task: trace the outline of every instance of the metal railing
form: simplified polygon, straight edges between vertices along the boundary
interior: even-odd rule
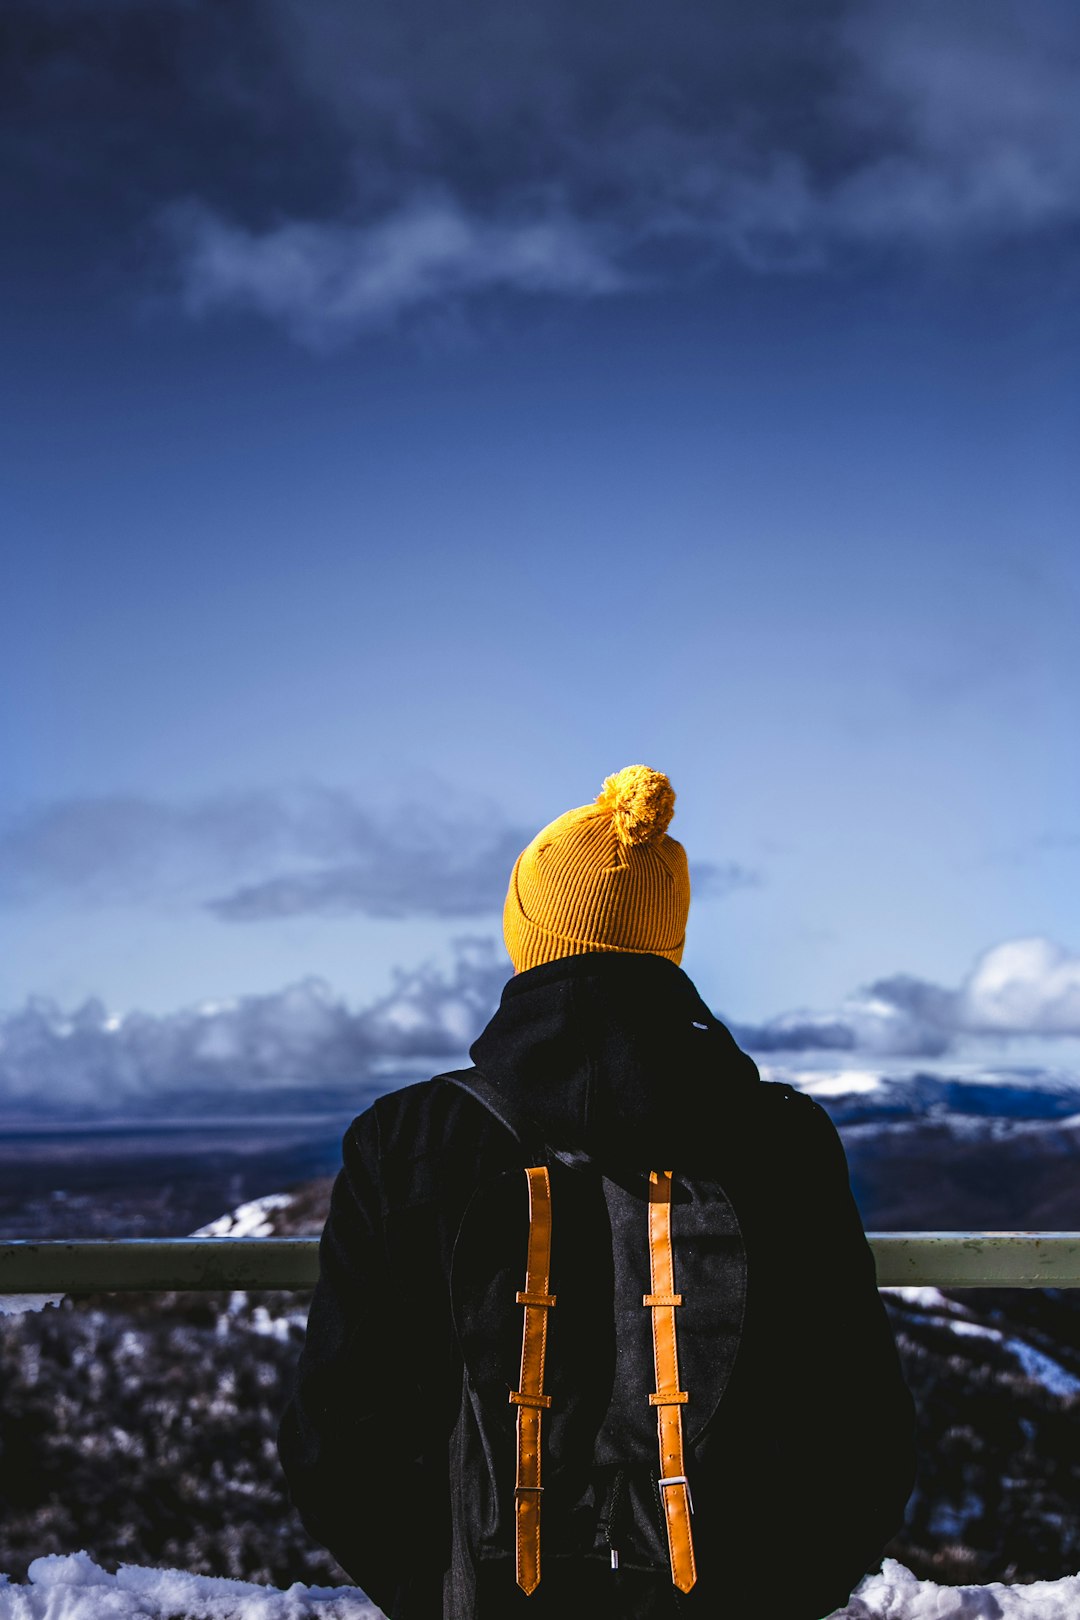
[[[313,1237],[222,1238],[14,1241],[0,1243],[0,1294],[58,1294],[115,1291],[310,1289],[318,1277],[318,1239]],[[878,1286],[1080,1288],[1080,1232],[916,1231],[867,1234],[876,1259]]]

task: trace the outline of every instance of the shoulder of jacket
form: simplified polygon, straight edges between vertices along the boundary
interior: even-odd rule
[[[836,1130],[827,1111],[818,1101],[787,1082],[773,1081],[762,1081],[755,1091],[759,1104],[771,1117],[785,1120],[792,1128],[800,1129],[814,1124],[827,1126],[831,1132]]]
[[[349,1125],[343,1146],[344,1169],[356,1195],[377,1207],[383,1215],[416,1207],[457,1209],[482,1172],[497,1161],[500,1169],[511,1139],[478,1100],[443,1076],[412,1084],[381,1096]]]
[[[788,1082],[768,1080],[761,1080],[759,1090],[759,1095],[767,1106],[773,1105],[778,1106],[783,1102],[794,1103],[799,1107],[822,1111],[819,1104],[811,1097]]]
[[[412,1155],[448,1143],[450,1136],[483,1134],[490,1117],[480,1103],[446,1075],[440,1074],[426,1081],[413,1083],[382,1094],[351,1122],[345,1134],[345,1146],[371,1147],[379,1158],[403,1148]]]

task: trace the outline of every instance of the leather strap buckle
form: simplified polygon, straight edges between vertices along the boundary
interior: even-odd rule
[[[694,1510],[689,1481],[685,1475],[677,1475],[675,1476],[660,1477],[658,1483],[661,1488],[673,1485],[683,1485],[686,1489],[689,1508],[692,1514]]]

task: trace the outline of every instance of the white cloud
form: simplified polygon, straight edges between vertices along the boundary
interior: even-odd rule
[[[546,199],[526,208],[518,198],[513,215],[484,217],[443,192],[421,194],[364,225],[335,221],[286,221],[261,231],[249,230],[194,201],[168,209],[161,220],[177,251],[185,307],[195,316],[220,308],[246,308],[282,322],[299,338],[318,347],[356,331],[388,327],[412,309],[491,292],[593,296],[621,290],[631,282],[627,271],[615,264],[601,224],[588,225]]]
[[[869,0],[848,9],[838,33],[853,68],[840,90],[837,112],[852,133],[862,132],[871,154],[837,187],[832,200],[838,228],[882,237],[955,240],[998,234],[1023,234],[1077,218],[1080,208],[1080,103],[1075,92],[1079,55],[1074,8],[1052,2],[1031,8],[1013,0],[944,7],[920,0],[898,7],[887,0]]]
[[[193,1006],[161,1017],[137,1012],[116,1018],[95,1000],[68,1014],[40,997],[0,1020],[0,1112],[152,1113],[184,1108],[194,1094],[228,1097],[275,1087],[354,1089],[376,1083],[387,1066],[460,1061],[492,1013],[509,972],[506,958],[490,939],[457,940],[449,965],[398,973],[391,992],[358,1011],[320,980],[307,980],[276,992]],[[983,953],[960,989],[953,991],[902,975],[850,996],[832,1013],[788,1013],[756,1026],[731,1025],[741,1044],[756,1052],[836,1050],[879,1056],[937,1057],[966,1036],[1064,1036],[1080,1034],[1080,958],[1042,938],[1011,941]]]
[[[109,1016],[101,1002],[91,1001],[70,1015],[41,998],[0,1020],[0,1112],[36,1115],[55,1110],[86,1114],[182,1112],[193,1096],[241,1097],[247,1092],[285,1086],[313,1091],[329,1087],[361,1089],[384,1065],[423,1059],[460,1060],[493,1011],[509,969],[504,955],[488,940],[458,940],[448,969],[429,965],[398,975],[392,991],[365,1009],[353,1010],[321,981],[310,979],[273,993],[190,1007],[162,1017],[136,1012],[119,1019]]]
[[[1080,955],[1070,954],[1063,946],[1036,935],[1004,943],[984,952],[961,988],[957,1005],[957,1026],[974,1033],[1080,1035]]]
[[[975,248],[1068,226],[1080,218],[1080,107],[1075,12],[1054,0],[1033,9],[1018,0],[986,0],[979,6],[855,0],[817,18],[765,6],[756,13],[719,6],[672,27],[664,14],[600,8],[610,27],[584,21],[579,7],[555,0],[513,19],[493,0],[475,6],[467,42],[442,30],[424,0],[356,7],[333,0],[315,7],[279,0],[273,10],[297,83],[337,132],[353,179],[335,205],[302,216],[292,196],[276,216],[252,223],[243,200],[211,208],[196,196],[163,212],[185,306],[193,316],[226,309],[255,311],[317,347],[502,292],[570,298],[609,296],[704,274],[727,262],[759,272],[812,272],[902,244],[924,254]],[[410,24],[426,40],[423,53],[409,50]]]
[[[825,1013],[797,1012],[782,1014],[759,1026],[736,1026],[743,1044],[762,1052],[790,1050],[856,1050],[879,1055],[939,1056],[965,1037],[1080,1037],[1080,956],[1038,935],[1004,942],[983,952],[958,988],[952,989],[904,973],[879,981],[847,997],[836,1009]]]

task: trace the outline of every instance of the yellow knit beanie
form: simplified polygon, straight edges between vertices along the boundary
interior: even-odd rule
[[[674,810],[675,794],[665,774],[634,764],[607,778],[595,803],[568,811],[544,828],[519,856],[512,873],[504,910],[504,940],[517,973],[556,958],[596,951],[657,954],[678,963],[682,956],[690,895],[689,877],[684,846],[665,834]]]

